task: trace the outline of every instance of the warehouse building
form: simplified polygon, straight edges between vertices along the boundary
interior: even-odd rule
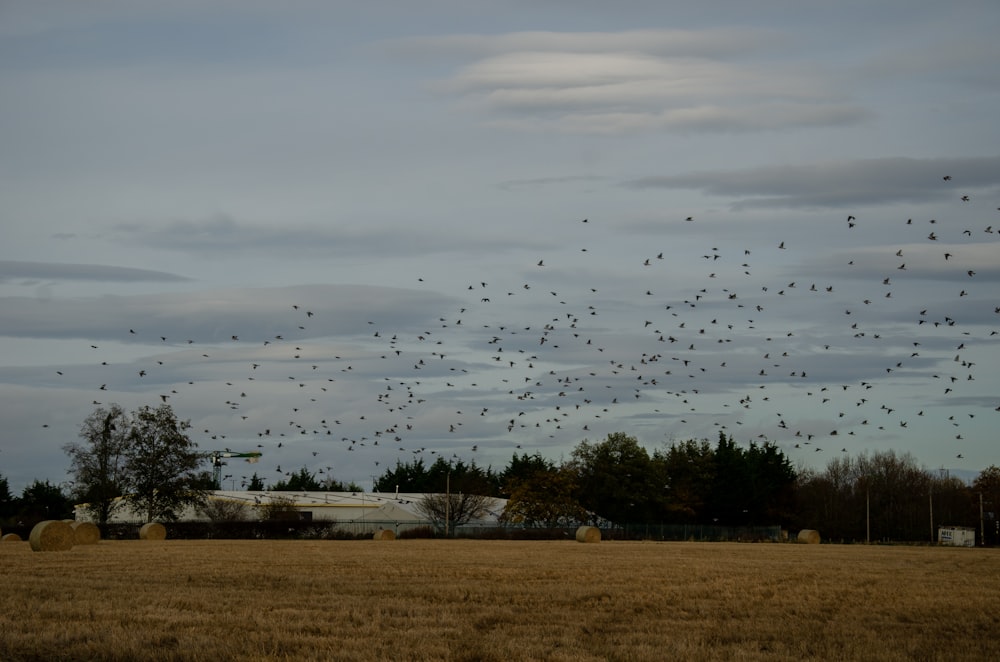
[[[427,495],[420,493],[392,493],[288,491],[238,491],[216,490],[209,493],[204,507],[190,507],[181,512],[178,521],[247,520],[283,519],[320,524],[334,524],[353,533],[390,529],[398,533],[407,529],[431,525],[429,518],[419,510],[419,503]],[[489,503],[487,515],[463,526],[482,527],[497,526],[506,503],[506,499],[492,498]],[[142,522],[145,516],[123,503],[114,509],[110,522],[115,523],[127,523]],[[94,521],[84,503],[75,507],[76,521]]]

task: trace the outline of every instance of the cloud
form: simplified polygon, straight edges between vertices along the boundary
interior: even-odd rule
[[[525,31],[500,34],[461,34],[402,38],[379,43],[380,47],[388,52],[409,58],[416,56],[434,56],[485,57],[513,52],[533,51],[538,52],[612,53],[621,52],[642,52],[668,56],[733,56],[770,51],[789,42],[786,35],[774,30],[741,27],[737,28],[716,28],[701,30],[676,30],[664,29],[630,30],[614,32],[581,32]]]
[[[950,83],[957,82],[992,91],[1000,84],[1000,73],[993,64],[1000,55],[1000,49],[992,35],[978,34],[962,29],[951,32],[948,25],[934,24],[932,33],[938,47],[929,49],[910,40],[901,46],[885,48],[866,60],[857,67],[858,74],[880,84],[887,80],[897,86],[902,79],[913,78],[926,81],[930,74],[947,74],[946,80]]]
[[[607,180],[608,178],[603,176],[589,175],[571,175],[567,176],[542,177],[523,179],[515,179],[503,181],[499,185],[500,189],[511,190],[522,188],[534,188],[552,185],[565,184],[589,184]]]
[[[771,60],[753,61],[753,55],[778,48],[789,41],[775,32],[750,29],[716,30],[647,30],[600,33],[523,32],[473,38],[469,35],[396,41],[392,47],[405,52],[446,53],[472,59],[437,87],[460,98],[464,106],[487,116],[489,124],[515,130],[599,134],[653,131],[696,132],[760,131],[809,126],[838,126],[865,121],[872,113],[847,99],[836,74],[814,63],[785,64]]]
[[[541,246],[538,242],[525,238],[515,238],[508,234],[475,234],[452,230],[445,232],[430,232],[424,227],[394,225],[389,227],[371,223],[362,226],[340,224],[327,226],[300,224],[266,225],[240,222],[224,214],[205,219],[118,223],[111,227],[111,237],[124,243],[193,254],[218,256],[228,254],[275,255],[298,258],[328,258],[334,256],[356,257],[366,255],[385,257],[454,252],[487,247],[492,251]]]
[[[837,105],[820,106],[805,104],[749,104],[738,108],[710,105],[652,112],[593,112],[568,114],[555,118],[539,118],[498,120],[490,122],[491,126],[528,131],[554,131],[566,133],[610,134],[650,131],[710,132],[722,133],[785,129],[790,127],[825,126],[852,124],[868,117],[868,113],[856,107]]]
[[[888,278],[890,282],[908,279],[928,279],[938,281],[956,281],[968,284],[970,288],[982,282],[995,282],[1000,280],[1000,263],[997,259],[998,242],[980,243],[948,243],[928,241],[924,243],[902,243],[889,246],[865,246],[854,248],[850,252],[841,251],[809,261],[808,272],[817,275],[830,275],[849,278],[874,280]],[[905,270],[900,270],[898,266],[905,266]]]
[[[171,273],[144,269],[104,265],[0,260],[0,283],[18,279],[47,280],[73,280],[115,282],[170,282],[189,281],[189,278]]]
[[[958,197],[962,191],[1000,186],[1000,157],[919,159],[899,157],[873,159],[789,164],[726,171],[696,172],[680,175],[644,177],[623,182],[623,186],[635,189],[682,189],[699,190],[705,194],[738,199],[731,206],[736,210],[773,207],[796,208],[849,207],[900,202],[924,202]]]
[[[70,299],[2,298],[0,304],[5,312],[5,323],[0,333],[8,337],[41,338],[82,338],[129,343],[168,343],[172,344],[230,342],[232,335],[241,340],[259,343],[279,336],[298,339],[370,333],[369,321],[394,327],[408,321],[425,322],[455,303],[443,295],[405,289],[355,285],[302,285],[289,287],[236,289],[134,296],[109,296]]]

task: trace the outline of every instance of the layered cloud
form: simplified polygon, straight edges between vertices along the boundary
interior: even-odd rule
[[[123,243],[194,254],[223,255],[227,254],[276,255],[301,258],[372,255],[387,257],[403,255],[444,253],[474,249],[506,250],[515,248],[538,247],[540,243],[530,238],[500,232],[487,234],[457,231],[428,231],[426,225],[419,227],[397,222],[387,225],[371,224],[258,224],[241,221],[227,215],[200,219],[182,219],[116,223],[111,228],[110,237]]]
[[[115,282],[173,282],[190,280],[183,276],[166,272],[143,269],[105,265],[0,260],[0,283],[11,281],[34,281],[73,280]]]
[[[405,53],[436,53],[472,59],[439,84],[440,89],[457,96],[463,105],[483,114],[491,124],[518,130],[605,134],[641,131],[736,132],[853,124],[864,120],[872,114],[847,95],[838,74],[807,60],[800,64],[781,63],[767,57],[788,40],[773,31],[754,29],[712,29],[708,30],[646,30],[598,33],[521,32],[493,36],[469,35],[404,40],[392,46]]]
[[[781,207],[790,208],[846,207],[857,208],[864,205],[953,199],[958,200],[965,192],[1000,187],[1000,156],[974,158],[941,158],[923,159],[896,157],[842,161],[823,161],[762,166],[737,170],[720,170],[663,176],[649,176],[626,181],[622,185],[636,189],[688,189],[737,200],[731,204],[736,209]]]

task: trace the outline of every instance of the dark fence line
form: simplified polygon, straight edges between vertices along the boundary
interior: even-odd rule
[[[166,523],[168,539],[287,539],[342,540],[369,539],[377,531],[384,529],[393,531],[398,538],[445,538],[444,530],[430,521],[321,521],[265,520],[261,521],[189,521]],[[710,541],[781,541],[782,533],[780,526],[754,527],[733,527],[706,525],[629,524],[624,526],[608,525],[600,527],[604,540]],[[574,540],[577,527],[532,527],[476,523],[451,527],[448,537],[499,540]],[[135,540],[143,522],[112,522],[101,527],[102,538],[106,540]],[[12,528],[4,531],[17,532],[25,539],[31,530],[17,531]]]
[[[778,525],[770,526],[730,526],[687,524],[681,525],[650,524],[629,524],[611,529],[604,536],[613,539],[620,535],[621,539],[636,539],[670,541],[693,541],[778,542],[783,540],[782,528]]]

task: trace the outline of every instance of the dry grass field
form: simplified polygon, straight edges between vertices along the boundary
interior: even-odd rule
[[[453,660],[998,660],[1000,655],[1000,550],[816,545],[603,542],[599,544],[455,540],[337,541],[165,541],[108,541],[63,552],[31,552],[27,543],[0,544],[0,660]]]

